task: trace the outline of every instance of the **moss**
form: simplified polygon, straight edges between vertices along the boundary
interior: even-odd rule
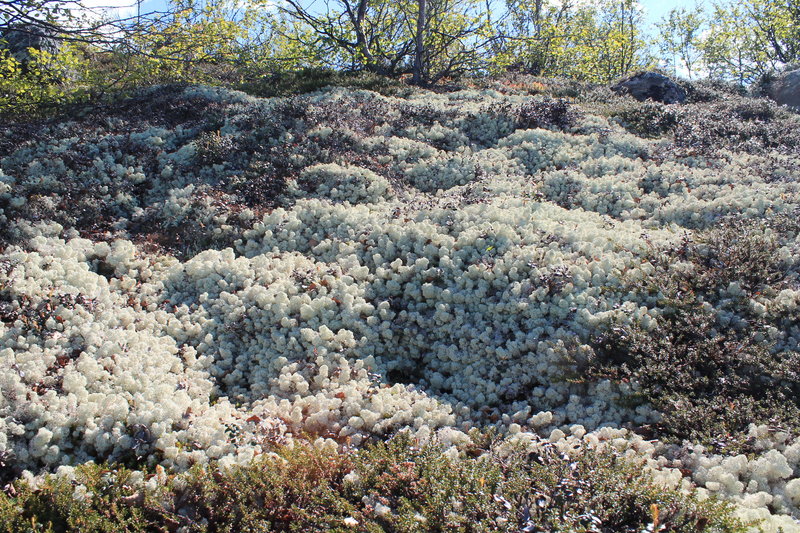
[[[753,222],[721,220],[719,213],[747,210],[741,218],[793,207],[793,119],[776,107],[731,95],[710,100],[714,107],[624,103],[605,89],[593,88],[582,106],[548,96],[570,89],[528,80],[518,90],[537,98],[501,98],[491,91],[446,95],[416,92],[407,100],[339,89],[266,101],[208,87],[150,89],[112,111],[57,125],[11,126],[0,133],[3,166],[0,242],[31,247],[29,223],[58,221],[47,233],[101,240],[123,237],[185,259],[203,250],[236,247],[224,254],[210,253],[171,275],[155,256],[111,261],[92,243],[35,240],[37,253],[59,258],[60,270],[48,273],[37,255],[26,274],[0,281],[0,323],[15,351],[14,339],[27,339],[24,354],[35,365],[42,359],[34,348],[60,337],[57,308],[81,306],[94,315],[67,325],[76,341],[25,382],[15,368],[6,373],[26,396],[12,400],[23,434],[7,432],[14,450],[26,449],[38,428],[26,403],[68,414],[66,370],[81,354],[87,330],[114,341],[116,333],[81,295],[83,287],[62,298],[24,291],[71,285],[65,273],[88,268],[114,285],[99,294],[122,298],[147,328],[140,341],[165,335],[215,360],[199,383],[217,391],[210,403],[225,414],[226,395],[235,403],[216,450],[197,446],[214,458],[258,444],[243,430],[251,399],[289,398],[302,414],[294,425],[345,444],[340,435],[381,435],[412,423],[419,431],[458,423],[449,404],[459,401],[473,409],[464,419],[507,427],[526,409],[552,410],[555,424],[647,423],[653,404],[665,415],[660,424],[639,430],[670,440],[694,439],[726,452],[748,449],[743,430],[752,422],[779,425],[797,434],[799,357],[786,347],[796,348],[797,214]],[[31,519],[56,530],[140,527],[150,530],[337,530],[357,521],[356,529],[380,531],[594,530],[638,531],[654,524],[654,509],[677,530],[703,530],[713,509],[659,487],[645,473],[609,453],[580,449],[566,457],[550,447],[533,457],[490,439],[465,451],[398,438],[357,451],[321,451],[303,444],[228,472],[208,465],[146,497],[134,483],[114,497],[72,501],[76,485],[57,482],[3,500],[15,530],[28,529]],[[29,469],[89,456],[131,468],[157,463],[180,469],[193,441],[187,438],[175,444],[180,462],[154,451],[155,439],[119,414],[128,436],[114,456],[79,440],[81,422],[60,439],[58,460],[0,456],[0,486]],[[323,191],[303,170],[320,164],[365,169],[391,185],[392,204],[374,194],[368,206],[331,206],[344,195],[341,180]],[[638,383],[643,387],[614,406],[615,384],[590,397],[585,377]],[[305,364],[311,346],[334,372],[349,371],[353,388],[325,385],[320,363]],[[322,73],[265,90],[314,90],[335,79]],[[663,138],[657,143],[637,140],[584,110],[598,106],[639,136]],[[175,405],[168,432],[205,427]],[[668,247],[673,223],[708,228]],[[249,290],[271,287],[292,297],[291,306]],[[177,355],[165,350],[153,358],[134,355],[144,369]],[[367,354],[383,361],[353,370],[334,352],[351,362]],[[708,109],[730,110],[730,124],[706,118]],[[621,319],[598,332],[594,317],[613,315]],[[584,373],[580,384],[561,380],[575,365]],[[352,389],[358,398],[337,407],[311,398],[347,400]],[[393,401],[381,380],[415,385],[397,388]],[[321,325],[340,334],[334,341],[323,339]],[[87,491],[106,491],[87,477]],[[716,145],[760,156],[716,151]],[[280,346],[281,339],[304,339],[301,344]],[[279,374],[272,362],[289,355]],[[585,357],[593,333],[594,359]],[[286,418],[284,403],[271,414]],[[461,207],[485,203],[485,211]],[[697,428],[699,417],[713,422]]]

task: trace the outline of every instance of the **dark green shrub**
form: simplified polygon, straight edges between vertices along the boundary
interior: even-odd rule
[[[545,86],[543,93],[555,98],[579,98],[597,88],[597,84],[592,83],[569,78],[558,77],[554,78],[535,78]]]
[[[239,201],[248,207],[263,207],[267,209],[277,207],[286,188],[286,179],[295,169],[291,166],[288,158],[275,158],[273,153],[269,155],[273,156],[265,159],[255,159],[251,161],[247,169],[240,175],[230,177],[225,187],[238,197]]]
[[[720,149],[763,155],[771,155],[775,153],[794,154],[800,146],[800,121],[797,116],[779,108],[768,99],[744,97],[736,93],[725,92],[702,98],[696,94],[683,105],[666,105],[654,102],[637,104],[617,98],[593,100],[589,105],[597,112],[615,118],[629,131],[640,136],[654,138],[670,135],[675,140],[671,150],[680,155],[687,154],[718,158]]]
[[[545,446],[540,452],[510,458],[512,478],[508,485],[523,490],[517,497],[520,503],[518,531],[570,531],[591,532],[606,531],[636,533],[650,530],[677,532],[734,531],[744,529],[742,524],[727,515],[731,508],[726,505],[711,501],[701,502],[655,483],[639,464],[622,459],[612,452],[597,452],[579,447],[577,456],[560,453],[553,447]]]
[[[704,103],[720,101],[732,97],[737,97],[745,96],[746,90],[738,84],[717,80],[705,79],[707,80],[684,81],[682,85],[686,91],[687,95],[686,103]]]
[[[573,126],[576,120],[576,113],[568,103],[563,99],[548,99],[546,100],[532,100],[524,104],[517,109],[515,113],[517,129],[550,128],[555,128],[559,130],[566,130]]]
[[[754,222],[733,217],[727,218],[714,227],[698,235],[694,242],[688,243],[683,251],[678,251],[683,258],[692,262],[696,267],[691,279],[686,281],[691,282],[694,290],[712,294],[734,282],[739,283],[743,290],[750,296],[760,292],[785,288],[785,284],[794,276],[785,266],[777,252],[783,243],[797,235],[800,223],[790,215],[784,215],[763,221]]]
[[[152,502],[137,494],[128,484],[132,472],[123,468],[111,470],[93,464],[79,469],[78,477],[80,483],[86,488],[85,492],[76,492],[77,483],[62,479],[49,478],[39,487],[33,488],[22,482],[6,486],[4,492],[0,493],[0,533],[42,532],[55,533],[79,531],[113,533],[123,531],[167,531],[167,522],[157,529],[147,508]]]

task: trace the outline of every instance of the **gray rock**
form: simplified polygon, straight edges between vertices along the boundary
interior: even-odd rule
[[[670,78],[661,74],[654,72],[645,72],[626,79],[611,87],[611,90],[619,94],[628,94],[640,101],[651,99],[652,100],[669,104],[678,103],[683,103],[686,98],[686,91]]]
[[[790,106],[796,109],[800,110],[800,69],[795,69],[783,73],[770,82],[766,89],[766,94],[777,103],[780,105]]]
[[[0,47],[8,50],[10,55],[22,63],[26,63],[31,59],[30,48],[54,54],[59,50],[60,43],[58,38],[56,29],[51,27],[29,24],[4,29],[0,35]]]

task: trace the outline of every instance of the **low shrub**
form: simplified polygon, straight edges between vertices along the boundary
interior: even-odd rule
[[[576,116],[574,111],[564,99],[532,101],[525,103],[516,111],[516,125],[518,129],[548,128],[555,128],[563,131],[574,125]]]
[[[651,428],[659,438],[680,442],[685,439],[710,445],[719,450],[727,452],[740,449],[744,442],[735,436],[745,434],[750,423],[775,425],[797,433],[800,429],[800,371],[800,352],[771,353],[770,346],[759,337],[754,329],[744,332],[721,331],[715,317],[706,311],[698,301],[687,302],[674,301],[672,311],[665,313],[655,329],[645,330],[635,326],[613,326],[593,339],[594,356],[587,374],[597,378],[636,382],[642,386],[641,394],[632,399],[650,403],[662,413],[662,420]]]
[[[760,154],[773,150],[784,153],[794,153],[800,145],[800,133],[798,133],[798,118],[785,111],[780,111],[769,101],[734,97],[725,100],[705,105],[687,105],[681,109],[677,123],[673,130],[677,147],[699,154],[713,156],[722,148],[737,151]]]
[[[687,103],[706,103],[719,101],[727,99],[731,97],[738,97],[745,96],[746,90],[741,86],[737,84],[719,80],[706,79],[684,82],[682,84],[687,94]]]
[[[600,112],[620,122],[628,131],[643,137],[656,138],[669,135],[674,141],[673,147],[678,153],[717,158],[721,149],[762,155],[776,152],[787,154],[795,153],[800,144],[800,136],[798,132],[798,118],[765,99],[748,98],[737,94],[721,93],[717,96],[700,97],[696,95],[683,105],[667,105],[651,101],[641,103],[615,98],[594,100],[592,104]]]
[[[652,428],[660,438],[707,443],[727,452],[743,445],[747,427],[752,423],[776,425],[795,433],[800,432],[800,352],[784,350],[777,353],[766,331],[772,324],[769,316],[756,316],[750,308],[751,299],[763,294],[773,294],[796,283],[796,274],[786,267],[778,253],[780,245],[793,241],[799,231],[796,220],[788,216],[779,216],[757,223],[730,218],[691,239],[687,236],[678,246],[663,252],[656,260],[658,273],[645,283],[644,290],[659,297],[658,305],[664,310],[655,328],[647,330],[635,325],[612,324],[592,340],[594,355],[587,371],[592,377],[639,383],[643,388],[640,395],[629,399],[652,403],[663,415],[662,421]],[[723,305],[722,299],[732,299],[727,292],[732,283],[742,290],[741,296]],[[731,317],[724,326],[719,310],[725,308]],[[674,268],[679,261],[691,268]]]
[[[517,448],[504,451],[473,449],[474,453],[449,455],[440,444],[418,445],[405,433],[357,451],[333,451],[299,443],[255,459],[251,464],[222,470],[215,465],[197,466],[182,476],[167,475],[160,467],[150,474],[89,464],[77,468],[72,479],[50,477],[35,487],[20,480],[0,494],[0,532],[46,531],[50,532],[173,531],[206,532],[275,531],[449,532],[528,531],[608,531],[637,533],[645,529],[680,532],[741,532],[745,526],[733,517],[731,506],[713,499],[699,500],[696,496],[658,485],[639,465],[611,453],[579,448],[566,455],[547,442],[534,454]]]
[[[308,68],[295,71],[287,71],[277,72],[243,82],[234,88],[255,96],[263,97],[286,96],[313,92],[329,86],[337,86],[368,90],[387,95],[397,95],[409,90],[408,86],[399,80],[366,72],[343,72],[319,68]]]
[[[678,274],[672,278],[673,282],[690,283],[693,291],[702,293],[713,299],[719,291],[728,288],[731,283],[737,283],[748,297],[766,292],[784,289],[798,274],[787,268],[779,253],[781,247],[793,241],[800,231],[800,224],[793,214],[784,214],[757,221],[749,221],[734,217],[725,218],[715,226],[695,236],[693,240],[684,241],[680,247],[672,250],[666,257],[662,257],[662,266],[666,267],[671,253],[675,259],[690,261],[695,267],[691,275]]]
[[[655,102],[646,102],[644,103],[629,103],[615,114],[625,128],[636,135],[649,138],[657,138],[669,133],[678,125],[678,114],[674,107]]]
[[[224,162],[236,148],[236,143],[229,135],[223,135],[218,131],[213,131],[200,134],[195,141],[196,151],[195,156],[199,164],[204,166],[218,164]]]

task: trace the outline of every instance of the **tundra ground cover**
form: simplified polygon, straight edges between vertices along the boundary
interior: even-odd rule
[[[396,463],[420,465],[414,445],[469,470],[481,456],[497,480],[485,514],[464,521],[482,530],[520,530],[532,519],[530,499],[542,492],[542,509],[577,517],[571,527],[666,527],[666,516],[692,516],[671,530],[734,530],[735,525],[695,506],[730,501],[735,515],[768,531],[797,530],[800,517],[800,375],[800,278],[798,116],[768,103],[700,87],[684,107],[633,103],[599,89],[583,93],[575,102],[490,89],[435,93],[417,90],[401,98],[339,87],[290,98],[260,99],[220,88],[154,88],[109,110],[45,124],[11,124],[0,130],[0,447],[3,483],[19,478],[42,488],[44,474],[53,471],[77,499],[100,497],[82,463],[104,462],[134,470],[124,499],[153,494],[203,468],[219,472],[221,486],[262,460],[288,465],[287,448],[307,445],[339,466],[323,475],[335,493],[321,496],[328,518],[343,528],[365,526],[364,512],[387,530],[426,529],[409,518],[458,515],[465,494],[435,504],[436,513],[406,506],[398,496],[377,502],[365,486],[341,488],[369,469],[351,465],[390,437],[412,443]],[[615,480],[617,459],[636,466],[631,484],[650,496],[632,500],[630,522],[613,526],[604,513],[619,498],[584,502],[586,516],[564,509],[542,479],[520,490],[519,473],[499,458],[553,452],[547,475],[570,478],[558,469],[574,463],[575,477],[592,485],[592,465]],[[677,491],[670,504],[655,501],[650,483]],[[196,519],[174,527],[204,527],[195,501]]]

